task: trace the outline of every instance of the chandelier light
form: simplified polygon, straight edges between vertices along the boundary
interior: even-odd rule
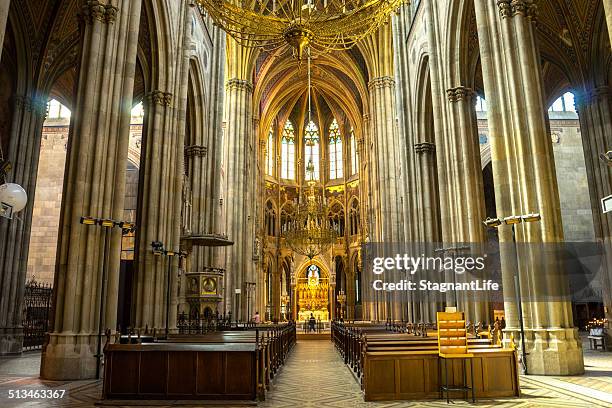
[[[326,250],[333,244],[338,236],[338,232],[333,227],[328,217],[328,208],[323,197],[316,194],[315,189],[315,181],[308,181],[308,189],[305,202],[298,205],[293,217],[287,224],[282,234],[290,248],[297,253],[312,259]]]
[[[297,59],[302,59],[305,48],[311,46],[316,52],[348,49],[367,36],[373,33],[381,26],[389,22],[390,15],[409,0],[258,0],[254,1],[240,0],[196,0],[206,10],[215,23],[245,47],[260,47],[269,51],[277,49],[286,44],[290,44]]]

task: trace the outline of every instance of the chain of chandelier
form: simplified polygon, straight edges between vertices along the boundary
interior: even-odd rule
[[[301,60],[307,47],[311,47],[316,52],[323,52],[348,49],[389,22],[392,13],[410,0],[257,0],[196,0],[206,10],[214,22],[242,45],[248,47],[257,47],[270,52],[287,44],[291,46],[296,57]]]

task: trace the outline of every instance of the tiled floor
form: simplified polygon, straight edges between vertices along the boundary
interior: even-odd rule
[[[339,408],[368,407],[446,407],[445,401],[368,403],[364,402],[359,386],[328,340],[305,340],[300,341],[275,379],[266,400],[258,405],[265,408],[335,407]],[[548,377],[530,376],[521,378],[522,397],[518,399],[479,401],[477,406],[523,407],[612,407],[612,353],[591,352],[585,351],[586,376],[576,377]],[[37,353],[26,353],[20,358],[0,358],[0,408],[19,407],[92,407],[100,399],[101,385],[98,381],[56,382],[41,381],[37,378],[41,355]],[[61,400],[9,400],[7,396],[10,389],[67,389],[66,396]],[[455,401],[454,405],[470,405],[464,402]]]

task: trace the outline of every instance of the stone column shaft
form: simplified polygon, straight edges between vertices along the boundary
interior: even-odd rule
[[[7,182],[13,182],[20,185],[25,189],[28,196],[28,202],[26,208],[13,216],[12,220],[0,218],[0,355],[18,353],[22,351],[23,331],[21,326],[24,289],[26,278],[27,264],[31,224],[42,130],[46,109],[45,99],[41,97],[34,99],[28,96],[15,96],[14,101],[14,108],[11,131],[9,138],[9,147],[6,158],[12,163],[13,167],[7,178]]]
[[[488,113],[493,172],[495,182],[497,213],[501,216],[520,215],[539,211],[542,217],[541,222],[519,225],[516,229],[516,238],[519,243],[526,242],[533,244],[562,242],[563,238],[558,191],[551,142],[546,119],[540,63],[532,25],[534,6],[531,0],[499,0],[495,1],[476,0],[475,5]],[[562,296],[568,292],[567,283],[554,276],[555,259],[545,259],[545,270],[536,270],[530,256],[519,256],[524,325],[526,330],[527,364],[530,374],[578,374],[584,372],[581,344],[576,331],[572,326],[571,304],[567,298],[560,298],[554,301],[537,301],[537,297],[547,293]],[[512,248],[512,233],[509,226],[501,226],[499,232],[502,254],[502,270],[507,313],[508,331],[514,331],[518,339],[516,305],[509,299],[514,299],[514,267],[517,257]]]
[[[606,0],[603,1],[603,2],[605,13],[608,31],[610,38],[610,44],[612,44],[612,3]]]
[[[226,265],[227,281],[225,297],[227,306],[230,311],[235,306],[240,310],[233,310],[233,317],[246,319],[248,293],[244,282],[255,282],[254,278],[250,272],[252,268],[252,253],[248,252],[248,241],[253,239],[252,230],[249,225],[254,220],[249,220],[249,216],[253,214],[248,199],[252,181],[248,179],[248,169],[254,167],[252,162],[253,157],[249,150],[251,146],[253,134],[252,118],[252,103],[253,85],[247,80],[232,78],[226,84],[226,117],[227,127],[224,145],[224,159],[226,175],[225,206],[227,212],[226,217],[226,229],[229,239],[235,242],[233,246],[226,248]],[[233,305],[235,289],[240,289],[241,305]]]
[[[612,194],[612,168],[600,159],[601,154],[612,150],[612,93],[609,87],[599,87],[577,97],[576,103],[579,116],[586,166],[596,238],[600,240],[605,246],[607,257],[601,272],[600,278],[602,282],[605,311],[608,322],[608,330],[612,329],[612,267],[612,216],[608,214],[602,214],[601,199]]]
[[[54,319],[49,337],[43,349],[41,378],[57,380],[94,378],[96,365],[94,355],[96,351],[99,323],[100,293],[103,269],[106,264],[106,278],[102,329],[115,329],[121,240],[121,233],[117,228],[105,233],[102,227],[80,225],[79,220],[81,216],[122,219],[124,206],[125,171],[127,160],[137,41],[141,7],[141,0],[120,0],[115,3],[118,7],[96,1],[89,1],[83,6],[82,15],[84,20],[82,50],[77,95],[72,118],[62,204],[56,273],[54,285]],[[108,259],[103,259],[106,233],[110,235],[110,245],[107,249]]]
[[[4,41],[4,37],[6,30],[9,11],[10,5],[10,0],[3,0],[0,4],[0,57],[1,57]]]

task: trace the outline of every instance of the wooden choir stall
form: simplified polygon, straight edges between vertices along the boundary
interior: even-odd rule
[[[474,326],[468,327],[462,321],[465,346],[460,356],[449,356],[450,348],[441,350],[435,324],[402,324],[388,322],[384,325],[361,323],[346,324],[337,322],[332,323],[332,340],[347,364],[361,383],[365,401],[443,399],[443,387],[449,388],[447,398],[472,400],[472,387],[475,399],[505,397],[516,397],[520,395],[517,354],[515,348],[503,348],[499,341],[499,329],[478,331]]]

